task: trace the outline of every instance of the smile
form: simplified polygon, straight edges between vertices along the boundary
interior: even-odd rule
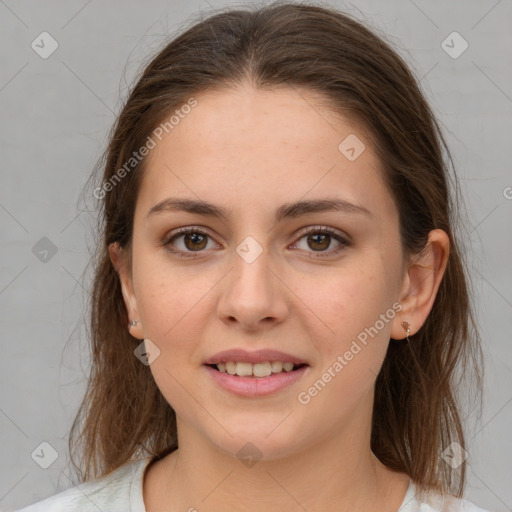
[[[307,364],[296,364],[289,362],[282,362],[278,361],[257,363],[237,362],[229,361],[225,363],[209,364],[204,366],[217,385],[224,389],[240,396],[255,397],[267,395],[278,391],[298,381],[305,373],[309,367]]]
[[[259,363],[239,362],[230,361],[209,366],[216,368],[218,371],[232,375],[237,375],[243,377],[249,377],[253,376],[258,378],[270,376],[270,375],[285,372],[289,372],[295,370],[299,367],[305,365],[296,365],[292,362],[270,361]]]

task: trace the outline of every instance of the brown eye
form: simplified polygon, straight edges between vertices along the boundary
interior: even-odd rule
[[[308,242],[308,246],[314,250],[323,250],[328,249],[331,241],[331,235],[325,234],[312,234],[307,237]]]
[[[194,232],[183,235],[184,244],[187,249],[194,250],[200,250],[206,247],[207,235],[202,234],[195,232]]]
[[[308,252],[319,253],[313,257],[319,258],[328,256],[337,254],[350,245],[350,242],[338,232],[330,228],[324,227],[314,227],[306,230],[299,240],[305,239],[306,241],[303,247],[298,247],[298,248]],[[339,244],[334,249],[328,250],[332,243],[333,239]],[[299,246],[299,241],[295,244]]]
[[[168,251],[183,257],[193,257],[195,253],[203,252],[203,250],[208,246],[208,241],[211,237],[206,233],[196,228],[191,227],[187,228],[181,228],[178,232],[173,235],[163,244]]]

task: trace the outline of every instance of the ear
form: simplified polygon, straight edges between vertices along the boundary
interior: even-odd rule
[[[116,242],[109,245],[109,253],[111,261],[115,269],[119,276],[125,305],[128,314],[129,322],[136,320],[138,321],[136,325],[130,328],[127,326],[131,335],[136,338],[143,339],[144,337],[142,330],[142,326],[138,310],[137,303],[133,287],[129,258],[124,249],[120,247],[118,243]]]
[[[409,323],[410,336],[418,332],[426,320],[432,308],[446,269],[450,250],[450,241],[446,232],[437,228],[430,232],[427,244],[422,252],[413,258],[404,276],[399,299],[402,309],[394,318],[391,333],[391,339],[406,339],[406,331],[401,324],[405,321]]]

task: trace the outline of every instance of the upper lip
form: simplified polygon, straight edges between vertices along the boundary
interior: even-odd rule
[[[254,351],[248,351],[243,349],[233,348],[218,353],[208,359],[204,364],[214,364],[230,362],[230,361],[237,362],[260,363],[270,361],[291,362],[295,364],[308,364],[305,360],[294,355],[271,349],[262,349]]]

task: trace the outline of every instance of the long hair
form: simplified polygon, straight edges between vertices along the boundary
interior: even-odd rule
[[[123,299],[119,277],[109,258],[108,246],[115,242],[130,251],[135,206],[146,159],[131,160],[158,126],[174,112],[202,92],[234,88],[248,82],[256,88],[301,87],[321,95],[327,107],[363,124],[384,170],[385,181],[398,208],[402,249],[406,258],[419,253],[425,246],[430,230],[440,228],[448,234],[451,246],[447,267],[431,311],[422,328],[405,343],[391,342],[376,382],[372,421],[371,450],[387,468],[406,473],[421,486],[462,495],[466,471],[466,460],[457,469],[444,462],[442,453],[453,441],[466,448],[458,393],[463,375],[472,369],[481,391],[481,347],[472,305],[468,276],[457,231],[459,194],[452,158],[437,121],[410,69],[389,42],[348,14],[320,5],[276,2],[265,7],[218,10],[205,19],[198,19],[162,48],[147,65],[129,95],[111,131],[108,146],[98,165],[99,175],[95,196],[100,199],[97,249],[93,259],[94,271],[90,305],[91,368],[86,392],[68,437],[71,458],[83,481],[106,475],[142,453],[160,458],[178,448],[175,413],[160,392],[149,370],[132,353],[139,342],[127,330],[128,317]],[[76,465],[75,452],[82,453]]]

